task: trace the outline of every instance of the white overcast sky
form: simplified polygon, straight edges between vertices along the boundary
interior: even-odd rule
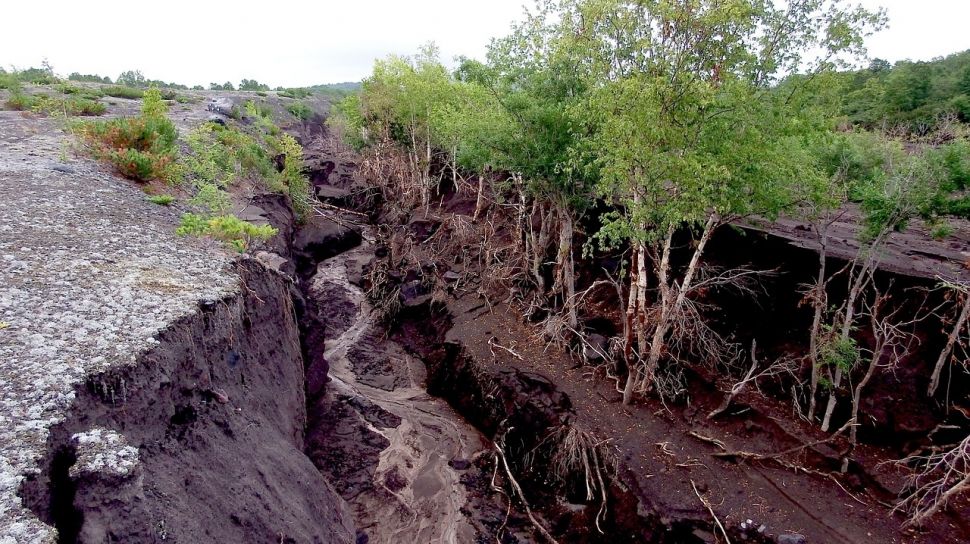
[[[5,0],[2,12],[4,22],[0,38],[0,66],[22,68],[39,64],[45,57],[61,75],[76,71],[116,77],[122,70],[139,69],[149,78],[195,85],[252,78],[271,85],[296,86],[361,79],[369,73],[373,60],[391,53],[410,54],[429,41],[436,42],[446,60],[458,55],[482,58],[490,38],[505,34],[511,21],[521,17],[523,0],[282,0],[243,1],[179,0],[144,2],[137,0]],[[905,59],[922,60],[970,49],[970,0],[858,0],[868,7],[887,7],[891,27],[869,40],[870,55],[893,61]]]

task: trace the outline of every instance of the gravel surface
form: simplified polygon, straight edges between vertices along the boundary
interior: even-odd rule
[[[218,300],[238,290],[238,277],[229,271],[231,257],[212,242],[175,237],[178,211],[146,202],[145,194],[132,184],[114,176],[93,161],[74,157],[60,123],[54,119],[28,118],[16,112],[0,112],[0,544],[54,542],[57,533],[24,507],[17,493],[25,475],[38,471],[50,428],[62,420],[72,404],[75,389],[90,376],[112,367],[134,364],[138,356],[156,344],[155,334],[173,321],[195,311],[200,300]],[[112,460],[132,461],[128,445],[115,437],[98,441],[81,436],[87,449],[100,446],[106,451],[84,451],[85,455],[109,466]],[[106,466],[106,471],[126,468]]]

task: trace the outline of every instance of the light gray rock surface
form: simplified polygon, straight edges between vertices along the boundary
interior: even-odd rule
[[[175,237],[177,211],[148,203],[140,189],[117,178],[92,161],[74,157],[65,143],[71,141],[54,119],[26,119],[17,112],[0,112],[0,544],[54,542],[56,532],[24,507],[17,491],[26,474],[38,472],[50,427],[63,419],[74,397],[75,387],[93,374],[115,366],[128,365],[157,342],[153,335],[176,319],[196,311],[200,300],[218,300],[238,290],[239,278],[228,268],[231,258],[213,242]],[[118,444],[124,460],[132,460],[117,437],[108,436],[109,442]]]

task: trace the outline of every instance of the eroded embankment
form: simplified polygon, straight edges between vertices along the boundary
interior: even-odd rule
[[[75,391],[76,400],[67,420],[51,429],[45,471],[22,484],[21,493],[27,505],[43,520],[59,529],[59,542],[348,542],[354,537],[353,520],[345,504],[302,451],[305,418],[304,373],[298,329],[288,280],[253,259],[238,261],[239,291],[224,298],[201,303],[197,311],[171,324],[157,336],[158,344],[132,364],[94,375]]]
[[[569,397],[543,375],[511,368],[502,368],[474,356],[456,338],[462,334],[452,328],[447,308],[425,305],[404,316],[395,338],[425,361],[428,367],[428,392],[447,400],[464,417],[502,448],[514,476],[523,488],[532,508],[539,514],[537,518],[559,542],[635,542],[680,543],[705,542],[699,535],[709,526],[704,518],[689,512],[662,512],[654,509],[649,498],[636,492],[635,479],[627,477],[624,465],[618,462],[608,445],[594,439],[584,445],[570,443],[568,436],[593,436],[576,425],[576,415]],[[528,526],[520,499],[515,499],[513,508],[518,510],[513,522],[521,528]],[[498,471],[500,484],[511,485],[500,463]],[[484,462],[490,466],[502,460],[491,454]],[[537,532],[534,539],[543,541]]]

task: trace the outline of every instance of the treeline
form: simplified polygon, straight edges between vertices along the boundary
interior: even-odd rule
[[[148,78],[139,70],[128,70],[121,73],[113,80],[109,77],[96,74],[82,74],[74,71],[66,77],[68,81],[108,84],[114,84],[139,89],[154,87],[173,90],[189,90],[189,86],[183,84]],[[52,85],[61,81],[50,64],[45,61],[41,68],[13,69],[8,71],[0,67],[0,80],[41,85]],[[290,98],[305,98],[315,93],[339,99],[351,94],[358,87],[360,83],[341,83],[330,85],[320,85],[307,88],[291,88],[279,86],[274,89],[283,96]],[[229,81],[222,83],[210,83],[207,90],[267,92],[271,90],[270,86],[257,80],[243,78],[237,85]],[[203,85],[194,85],[191,90],[206,90]]]
[[[970,50],[927,62],[900,61],[894,65],[882,59],[874,59],[866,69],[842,73],[840,78],[844,91],[844,112],[852,123],[872,129],[884,127],[900,127],[917,134],[925,134],[937,129],[941,119],[954,115],[961,122],[970,122]]]

